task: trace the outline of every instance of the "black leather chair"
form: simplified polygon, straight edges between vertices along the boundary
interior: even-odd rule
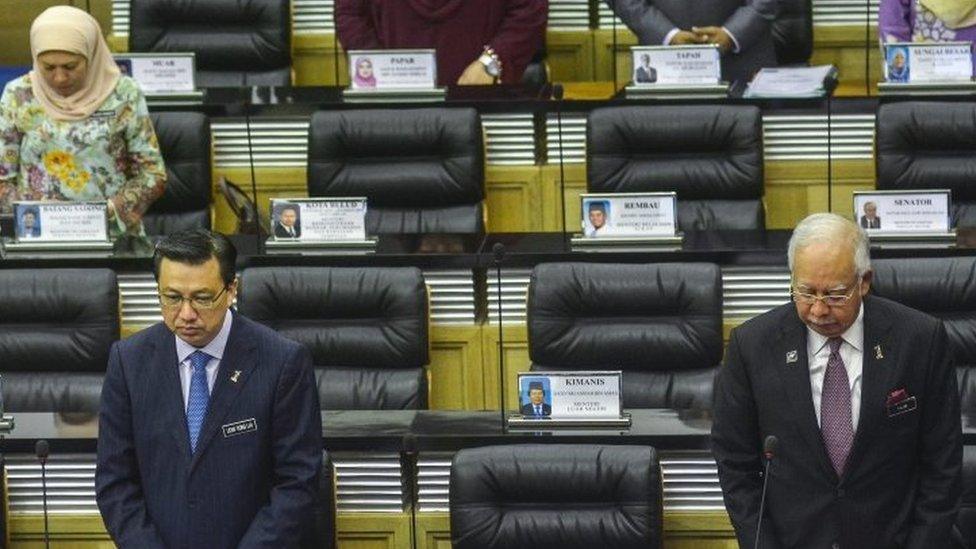
[[[587,157],[588,193],[620,193],[676,191],[678,202],[678,226],[683,230],[724,229],[764,229],[762,132],[760,110],[756,106],[699,105],[691,106],[617,107],[594,109],[589,115],[587,127]]]
[[[484,156],[482,131],[478,113],[473,109],[438,109],[319,111],[312,116],[309,134],[308,165],[308,193],[312,197],[363,196],[368,197],[367,229],[371,234],[438,233],[476,234],[484,232]]]
[[[722,357],[722,273],[717,265],[704,263],[648,264],[553,263],[539,265],[532,271],[528,294],[528,345],[533,371],[586,370],[623,370],[623,405],[632,408],[711,408],[714,377]]]
[[[111,344],[119,337],[119,299],[115,272],[105,269],[38,269],[0,270],[0,369],[3,379],[3,399],[6,412],[98,412],[100,392]]]
[[[165,192],[149,209],[142,220],[148,235],[164,235],[187,229],[211,227],[211,135],[209,118],[201,113],[189,112],[159,112],[150,114],[152,119],[166,167],[167,179]]]
[[[278,331],[284,336],[306,345],[312,353],[322,409],[423,409],[427,407],[427,384],[423,366],[429,362],[427,290],[421,272],[415,268],[353,268],[295,267],[290,269],[272,268],[250,268],[243,271],[238,303],[241,313]]]
[[[874,293],[894,300],[942,319],[946,329],[956,366],[963,414],[976,414],[976,287],[973,283],[976,278],[976,258],[969,257],[951,258],[921,258],[872,261],[874,276],[872,287]],[[956,524],[957,547],[976,548],[976,447],[966,447],[964,453],[963,500]]]
[[[451,468],[450,489],[451,536],[454,549],[504,549],[515,548],[554,549],[629,548],[656,549],[662,547],[662,496],[660,468],[656,449],[645,446],[615,446],[542,444],[494,446],[461,450],[454,457]]]
[[[772,33],[776,56],[778,65],[806,65],[813,51],[812,0],[779,0],[779,11],[772,25]]]
[[[976,104],[968,102],[937,102],[922,101],[886,103],[879,107],[876,121],[877,147],[876,161],[878,190],[948,189],[952,190],[952,225],[958,227],[976,227]]]
[[[291,21],[289,0],[130,0],[129,52],[194,52],[196,56],[196,79],[198,87],[287,86],[291,84],[291,64],[290,51]]]

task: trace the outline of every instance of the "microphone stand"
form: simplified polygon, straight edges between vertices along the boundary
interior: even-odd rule
[[[42,488],[42,501],[44,525],[44,539],[45,549],[50,549],[49,521],[49,517],[47,501],[46,474],[46,463],[49,453],[49,443],[43,439],[37,441],[35,447],[35,453],[41,464]]]
[[[763,477],[763,481],[760,504],[754,547],[756,549],[760,548],[761,528],[763,519],[769,475],[778,440],[775,435],[770,435],[765,438],[764,443],[763,455],[765,462]]]
[[[246,139],[248,152],[248,157],[250,172],[250,178],[252,194],[252,203],[254,211],[254,217],[253,221],[256,243],[256,251],[257,255],[263,254],[263,244],[260,225],[260,213],[258,205],[258,197],[256,183],[256,178],[255,165],[253,151],[251,126],[250,111],[252,104],[250,100],[250,90],[248,90],[244,105]]]
[[[557,126],[559,158],[560,190],[559,199],[563,245],[565,250],[567,245],[566,234],[567,235],[565,182],[564,167],[563,140],[562,119],[561,115],[564,93],[564,87],[558,83],[553,86],[553,98],[556,102]]]
[[[499,404],[500,408],[502,433],[507,432],[507,420],[505,400],[505,382],[506,374],[504,365],[504,361],[503,310],[502,289],[501,266],[504,259],[505,247],[502,243],[496,242],[492,248],[496,276],[498,337]]]

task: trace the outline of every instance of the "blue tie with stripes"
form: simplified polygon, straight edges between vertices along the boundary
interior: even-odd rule
[[[186,414],[187,424],[191,454],[195,451],[201,428],[207,412],[209,401],[209,391],[206,371],[206,367],[212,357],[201,351],[195,351],[189,357],[192,369],[191,379]]]

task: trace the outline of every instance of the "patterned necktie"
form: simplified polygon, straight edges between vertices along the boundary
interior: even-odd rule
[[[207,412],[210,397],[207,378],[206,367],[212,357],[201,351],[195,351],[189,357],[192,369],[191,379],[186,414],[187,424],[191,454],[195,451],[201,428]]]
[[[848,455],[851,449],[854,437],[852,422],[851,394],[847,371],[839,352],[842,338],[831,338],[828,342],[830,353],[823,383],[821,403],[821,427],[822,435],[829,457],[838,476],[842,476]]]

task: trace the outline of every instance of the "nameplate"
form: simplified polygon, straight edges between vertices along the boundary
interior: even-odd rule
[[[519,405],[521,415],[528,419],[574,419],[579,418],[602,419],[619,419],[621,415],[621,371],[581,371],[579,372],[535,372],[518,374]]]
[[[948,42],[944,43],[885,43],[885,60],[884,69],[886,81],[898,83],[914,83],[948,81],[971,81],[973,74],[971,43],[966,42]]]
[[[363,197],[345,197],[341,198],[281,199],[271,199],[272,235],[275,241],[321,242],[361,242],[366,240],[365,218],[367,210],[367,199]]]
[[[432,90],[436,88],[437,72],[435,49],[422,49],[420,50],[356,50],[348,52],[348,60],[351,89],[364,91],[377,90],[428,89]]]
[[[585,194],[581,195],[582,230],[585,238],[616,237],[654,237],[673,236],[677,235],[676,212],[676,192],[664,192],[662,193],[635,193]]]
[[[13,209],[15,216],[15,242],[81,242],[103,243],[108,242],[107,202],[13,202]]]
[[[925,191],[855,191],[853,196],[854,218],[870,235],[875,234],[948,233],[950,229],[950,218],[951,194],[949,190],[927,190]]]
[[[721,77],[720,52],[716,45],[682,45],[680,46],[640,46],[631,48],[632,64],[632,80],[635,86],[676,85],[687,85],[694,86],[719,84]]]
[[[196,91],[195,76],[195,53],[146,54],[131,53],[114,55],[115,61],[123,75],[128,75],[135,79],[144,93],[148,95],[161,94],[175,94],[192,92]]]
[[[255,417],[228,424],[222,425],[223,436],[227,438],[249,432],[257,431],[257,425]]]

